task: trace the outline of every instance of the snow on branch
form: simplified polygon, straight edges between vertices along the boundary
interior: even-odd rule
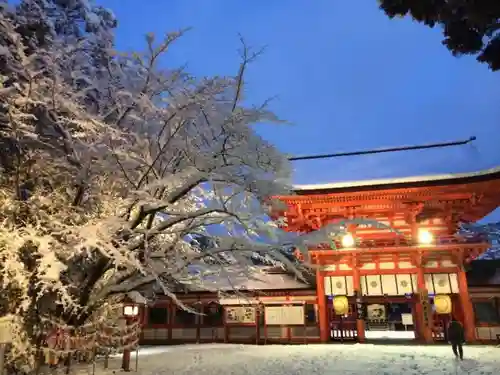
[[[38,344],[57,321],[76,328],[91,323],[100,310],[137,292],[146,294],[163,293],[182,305],[175,296],[178,291],[193,288],[216,290],[221,286],[214,280],[224,278],[230,286],[237,280],[257,277],[259,273],[254,264],[256,254],[275,260],[303,279],[302,269],[282,251],[284,246],[304,247],[313,242],[323,241],[339,228],[291,241],[268,216],[269,197],[289,193],[291,170],[287,157],[253,130],[252,124],[282,122],[268,107],[269,102],[254,106],[244,106],[245,73],[258,55],[242,40],[241,61],[235,76],[193,77],[182,67],[160,67],[161,57],[187,30],[171,33],[159,41],[148,33],[143,52],[123,53],[112,50],[112,30],[116,23],[111,13],[83,1],[65,2],[23,0],[17,8],[0,8],[0,272],[0,314],[16,314],[25,333],[14,344],[17,353],[26,353],[25,363],[32,363]],[[37,17],[44,26],[38,34],[30,32]],[[202,247],[195,245],[193,237],[213,238]],[[83,22],[88,26],[85,32],[77,27]]]
[[[160,40],[148,33],[144,51],[131,53],[113,52],[113,28],[117,25],[112,13],[82,0],[66,2],[23,0],[18,6],[0,9],[0,257],[0,314],[15,314],[25,332],[13,346],[25,362],[33,365],[37,345],[57,321],[72,327],[89,325],[98,310],[117,299],[154,289],[175,299],[177,291],[195,285],[212,289],[217,287],[207,280],[207,275],[231,278],[251,277],[256,272],[250,260],[255,253],[266,254],[294,267],[277,249],[280,241],[276,228],[266,216],[268,207],[262,203],[270,196],[289,192],[291,168],[285,156],[253,130],[252,124],[280,122],[266,104],[254,106],[244,106],[245,73],[258,55],[242,40],[241,63],[234,76],[193,77],[182,67],[160,67],[162,57],[187,30],[170,33]],[[202,254],[190,239],[197,235],[212,236],[217,240]],[[262,245],[262,236],[275,238],[273,245]],[[224,234],[213,236],[214,230]]]

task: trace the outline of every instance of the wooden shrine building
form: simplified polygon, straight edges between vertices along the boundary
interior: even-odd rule
[[[476,173],[317,185],[297,186],[293,195],[277,197],[287,205],[286,211],[279,213],[286,217],[286,231],[306,233],[338,221],[348,219],[369,219],[384,223],[393,230],[362,225],[349,225],[346,234],[332,242],[308,249],[309,259],[318,266],[312,281],[306,283],[272,267],[263,267],[261,281],[243,280],[218,288],[229,291],[236,286],[247,298],[224,296],[200,290],[193,290],[177,296],[187,305],[203,313],[198,315],[186,312],[165,296],[146,308],[142,315],[144,326],[142,340],[144,344],[199,342],[280,343],[301,343],[343,341],[368,341],[393,335],[425,343],[446,340],[445,326],[452,316],[463,322],[468,342],[495,342],[500,336],[500,285],[487,285],[486,280],[468,282],[466,272],[470,263],[491,246],[482,235],[463,237],[457,234],[460,222],[476,222],[497,208],[500,203],[500,168]]]
[[[391,313],[401,316],[400,323],[413,328],[416,340],[429,343],[444,336],[446,323],[452,315],[463,323],[467,342],[477,341],[474,312],[468,288],[464,266],[487,250],[490,244],[482,238],[462,238],[457,234],[459,222],[476,222],[497,208],[500,202],[500,168],[478,173],[317,185],[296,186],[295,195],[280,197],[287,205],[287,231],[307,233],[335,221],[357,218],[375,220],[394,230],[363,225],[349,225],[343,239],[336,241],[336,250],[327,245],[309,249],[311,262],[321,267],[317,271],[317,290],[320,340],[327,343],[337,332],[345,333],[347,325],[352,324],[352,336],[362,343],[371,330],[386,329]]]

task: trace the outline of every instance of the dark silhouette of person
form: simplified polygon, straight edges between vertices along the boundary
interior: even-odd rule
[[[454,318],[452,318],[448,326],[448,340],[452,347],[453,352],[457,358],[463,359],[463,343],[465,342],[464,333],[464,329],[462,324]]]

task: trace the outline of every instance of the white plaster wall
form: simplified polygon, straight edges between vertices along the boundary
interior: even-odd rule
[[[352,269],[349,265],[345,264],[339,264],[339,265],[338,269],[341,270],[352,270]]]
[[[379,265],[380,269],[394,269],[395,267],[395,263],[393,262],[381,262]]]
[[[376,269],[376,264],[374,263],[365,263],[365,265],[364,263],[360,269],[367,270],[372,270]]]
[[[456,265],[456,263],[450,260],[446,259],[441,261],[441,266],[444,267],[455,267]]]
[[[407,269],[416,268],[411,264],[413,263],[407,262],[399,262],[398,264],[399,268],[403,269]]]
[[[424,267],[429,268],[435,268],[439,267],[439,265],[438,261],[436,261],[432,260],[434,261],[429,261],[424,264]]]

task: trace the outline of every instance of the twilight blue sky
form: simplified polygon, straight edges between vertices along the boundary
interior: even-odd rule
[[[190,71],[197,75],[235,74],[238,68],[238,32],[253,46],[267,46],[267,51],[250,69],[248,74],[247,99],[257,103],[273,96],[279,97],[272,103],[272,109],[281,117],[289,121],[291,125],[261,125],[258,130],[283,151],[292,154],[313,154],[464,139],[474,135],[479,139],[473,145],[447,149],[314,161],[295,162],[295,183],[313,183],[426,174],[473,171],[500,165],[500,73],[493,73],[470,57],[454,58],[440,43],[442,36],[439,29],[431,30],[408,19],[389,20],[378,8],[376,0],[355,1],[341,0],[97,0],[98,4],[112,9],[118,18],[117,45],[119,49],[141,49],[144,45],[144,34],[152,30],[159,36],[165,32],[189,26],[194,28],[172,50],[164,64],[175,66],[187,63]]]

